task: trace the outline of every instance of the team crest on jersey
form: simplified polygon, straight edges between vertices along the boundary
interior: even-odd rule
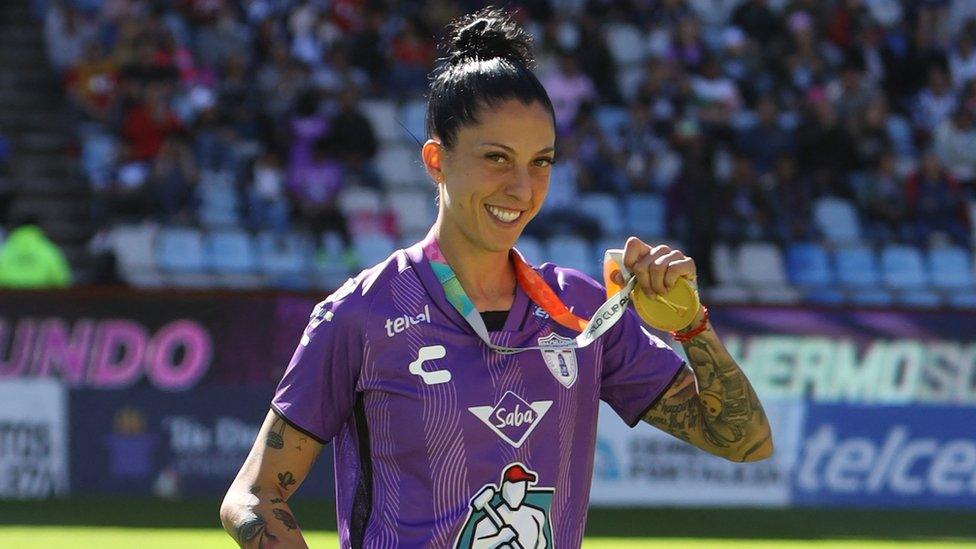
[[[552,374],[564,387],[569,388],[576,382],[578,370],[575,349],[558,348],[570,343],[572,339],[560,336],[555,333],[538,339],[538,346],[543,347],[540,351],[549,370]]]
[[[483,486],[469,501],[469,511],[455,544],[455,549],[482,549],[504,547],[534,548],[543,547],[550,548],[554,546],[551,524],[551,508],[555,488],[538,486],[539,474],[516,462],[508,465],[503,469],[499,484],[490,483]]]
[[[551,400],[538,401],[529,403],[511,391],[507,391],[495,406],[478,406],[467,409],[499,436],[515,448],[519,448],[538,425],[553,403]]]

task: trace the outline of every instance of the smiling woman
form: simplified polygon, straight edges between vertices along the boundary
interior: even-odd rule
[[[577,547],[582,543],[596,440],[596,423],[601,399],[632,427],[642,419],[707,451],[735,460],[759,460],[771,452],[768,423],[753,390],[710,328],[704,308],[699,311],[692,330],[678,335],[688,352],[691,368],[665,343],[645,330],[634,311],[625,307],[629,290],[638,285],[645,293],[666,293],[682,277],[695,278],[695,263],[679,251],[629,238],[620,262],[634,278],[613,280],[625,288],[608,300],[605,288],[579,271],[549,264],[531,267],[513,246],[545,200],[555,151],[554,107],[531,68],[530,37],[504,12],[489,8],[452,22],[445,61],[432,80],[427,111],[427,138],[420,155],[438,193],[438,216],[426,238],[356,276],[316,307],[280,384],[261,433],[220,509],[224,525],[242,546],[303,547],[302,532],[287,503],[325,443],[335,444],[337,519],[341,547]]]

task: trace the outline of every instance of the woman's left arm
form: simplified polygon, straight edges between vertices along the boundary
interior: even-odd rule
[[[709,323],[704,331],[683,344],[689,364],[657,402],[643,417],[645,421],[703,450],[733,461],[758,461],[770,456],[773,448],[769,423],[759,399],[745,375],[726,349]],[[693,325],[697,327],[702,319],[698,318]]]
[[[643,417],[645,421],[707,452],[735,461],[758,461],[772,454],[772,441],[769,423],[758,397],[741,369],[725,348],[710,323],[706,322],[704,331],[682,343],[689,363],[660,398]],[[696,279],[696,267],[693,259],[665,245],[651,246],[632,236],[626,243],[623,260],[628,270],[637,276],[640,288],[649,295],[667,293],[681,276]],[[691,326],[698,327],[706,319],[701,309]],[[622,284],[622,277],[616,272],[615,279]]]

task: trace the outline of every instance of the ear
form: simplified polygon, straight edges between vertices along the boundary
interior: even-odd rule
[[[422,148],[421,154],[426,170],[433,180],[439,184],[444,182],[444,174],[442,170],[442,164],[444,153],[443,147],[441,143],[433,139],[428,139],[424,144]]]

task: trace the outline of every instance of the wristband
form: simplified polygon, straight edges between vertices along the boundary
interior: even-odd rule
[[[707,329],[709,318],[708,308],[702,304],[703,317],[698,326],[686,332],[673,331],[669,333],[673,339],[681,343],[684,343],[699,335]]]

